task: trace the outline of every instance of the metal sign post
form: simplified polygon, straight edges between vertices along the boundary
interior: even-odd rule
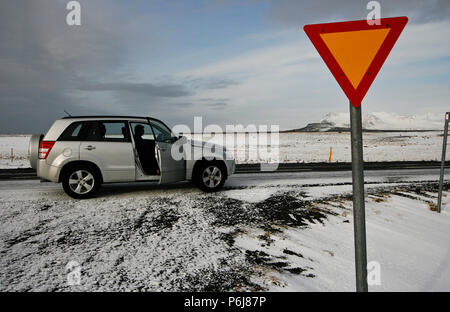
[[[450,112],[447,112],[445,116],[445,122],[443,139],[443,143],[442,154],[440,171],[439,190],[438,195],[437,212],[439,213],[441,212],[442,198],[443,184],[444,176],[444,172],[446,153],[447,142],[448,132],[448,126],[450,114]]]
[[[352,170],[353,198],[354,238],[355,250],[356,282],[356,288],[358,292],[368,292],[367,275],[367,264],[366,241],[365,214],[364,189],[363,158],[362,129],[362,121],[361,106],[355,107],[350,102],[351,139]]]

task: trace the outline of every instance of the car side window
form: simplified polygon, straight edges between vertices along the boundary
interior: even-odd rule
[[[174,138],[170,129],[162,123],[156,120],[150,120],[151,125],[153,130],[155,134],[156,141],[161,142],[172,143],[174,142]]]
[[[91,124],[89,132],[86,138],[86,141],[93,141],[116,142],[131,142],[127,125],[124,121],[94,121],[89,123]]]
[[[60,136],[57,141],[83,141],[86,137],[89,131],[90,126],[88,122],[74,122],[68,126]]]
[[[142,139],[151,140],[155,140],[154,135],[152,129],[148,123],[136,122],[130,122],[130,125],[132,130],[133,136],[136,136],[136,126],[138,126],[138,129],[141,125],[143,129],[143,132]]]

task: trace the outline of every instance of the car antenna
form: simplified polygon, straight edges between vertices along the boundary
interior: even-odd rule
[[[72,117],[72,115],[65,110],[63,111],[70,117]]]

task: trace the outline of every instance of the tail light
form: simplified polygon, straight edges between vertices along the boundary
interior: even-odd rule
[[[42,141],[40,142],[39,151],[39,159],[46,159],[48,155],[55,143],[55,141]]]

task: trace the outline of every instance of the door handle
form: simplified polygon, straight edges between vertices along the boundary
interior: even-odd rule
[[[84,148],[87,150],[92,150],[97,148],[91,145],[88,146]]]

